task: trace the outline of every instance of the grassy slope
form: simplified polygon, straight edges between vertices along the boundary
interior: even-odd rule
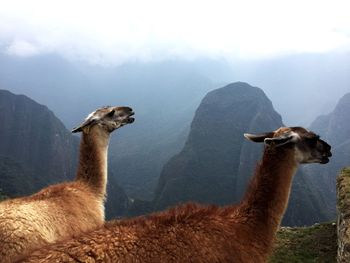
[[[299,262],[303,263],[316,262],[325,262],[329,263],[336,262],[337,245],[336,226],[334,223],[327,223],[323,224],[320,224],[309,227],[283,228],[278,232],[275,246],[275,250],[270,260],[270,263],[282,262],[287,263]]]

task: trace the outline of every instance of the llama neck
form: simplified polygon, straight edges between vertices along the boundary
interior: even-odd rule
[[[109,134],[99,130],[98,128],[92,128],[89,133],[82,133],[80,148],[79,162],[76,176],[76,180],[82,182],[86,184],[90,187],[99,195],[103,198],[106,194],[107,176],[107,156],[109,140]]]
[[[289,196],[293,177],[297,170],[298,164],[294,156],[294,149],[277,148],[273,149],[266,148],[261,162],[257,167],[255,175],[252,179],[246,194],[240,206],[248,216],[248,220],[259,229],[262,229],[268,233],[274,233],[279,226],[284,213],[288,204]]]

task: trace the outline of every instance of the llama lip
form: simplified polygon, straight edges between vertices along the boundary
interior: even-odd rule
[[[322,157],[322,160],[321,158],[320,164],[325,164],[329,162],[329,158],[327,157]]]
[[[130,123],[129,124],[134,122],[135,120],[136,119],[130,116],[136,115],[135,114],[133,111],[131,112],[125,116],[123,121],[126,123]]]
[[[130,117],[128,118],[127,119],[127,123],[133,123],[135,120],[135,118]]]
[[[127,123],[132,123],[136,120],[134,119],[136,118],[130,117],[136,114],[132,111],[128,116],[127,121]]]

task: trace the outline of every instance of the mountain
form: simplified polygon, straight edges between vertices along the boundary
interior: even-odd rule
[[[78,155],[78,147],[79,139],[71,134],[65,127],[61,121],[45,106],[41,105],[29,98],[23,95],[16,95],[4,90],[0,90],[0,192],[5,195],[11,197],[29,195],[49,185],[56,183],[73,179],[75,174]],[[124,215],[128,207],[129,201],[124,191],[118,184],[113,176],[113,171],[109,171],[111,177],[111,183],[108,187],[109,194],[106,213],[108,218]]]
[[[333,156],[330,163],[321,168],[316,166],[308,167],[306,171],[312,179],[313,183],[319,190],[323,194],[323,198],[327,205],[327,209],[330,213],[330,218],[335,218],[336,196],[336,177],[339,173],[341,169],[350,165],[350,125],[349,121],[350,107],[350,93],[347,93],[341,98],[333,111],[327,115],[320,116],[311,124],[310,129],[317,132],[331,144]]]
[[[131,106],[136,114],[136,122],[131,126],[118,131],[118,136],[113,136],[109,147],[110,165],[117,180],[131,198],[138,198],[151,200],[162,167],[169,158],[180,151],[187,135],[194,112],[204,94],[214,87],[210,76],[217,78],[226,73],[228,68],[223,62],[201,61],[197,62],[183,61],[170,61],[146,63],[129,63],[114,67],[95,66],[77,62],[68,61],[54,54],[20,58],[0,54],[0,87],[4,87],[16,93],[25,94],[46,105],[70,128],[78,124],[87,114],[95,109],[104,105],[122,105]]]
[[[251,84],[262,88],[273,102],[276,110],[282,114],[284,121],[287,126],[308,126],[321,114],[327,114],[333,109],[341,96],[348,92],[350,83],[350,78],[348,73],[350,69],[350,53],[337,51],[326,53],[303,53],[286,56],[278,56],[268,59],[258,60],[253,62],[237,63],[233,65],[235,76]]]
[[[28,194],[52,183],[71,179],[74,173],[77,160],[77,149],[78,141],[68,132],[64,126],[47,107],[39,104],[25,96],[21,95],[15,95],[5,90],[0,90],[0,121],[2,125],[0,127],[0,151],[2,172],[8,171],[0,177],[2,191],[10,196]],[[22,185],[19,190],[19,185]]]
[[[234,61],[228,62],[223,59],[206,59],[182,60],[178,59],[142,62],[135,61],[116,66],[106,66],[90,65],[81,61],[70,61],[52,53],[23,58],[8,55],[0,52],[0,87],[8,89],[15,93],[24,94],[48,106],[68,128],[74,127],[90,112],[103,105],[130,105],[136,113],[136,122],[131,126],[118,131],[118,136],[113,136],[110,145],[110,166],[114,173],[115,179],[132,199],[152,200],[162,168],[170,158],[181,151],[186,140],[195,111],[204,95],[209,91],[233,81],[242,79],[262,88],[273,101],[276,108],[288,120],[287,125],[301,125],[307,123],[321,112],[329,112],[335,104],[335,100],[349,84],[348,72],[349,66],[348,54],[318,55],[304,54],[265,60]],[[331,93],[327,90],[331,85],[333,88]]]
[[[82,61],[70,61],[53,53],[22,58],[0,53],[0,86],[16,93],[24,94],[48,106],[68,128],[74,127],[90,112],[103,105],[129,105],[136,111],[136,122],[131,126],[118,131],[118,136],[113,137],[110,144],[110,165],[118,182],[130,198],[135,199],[151,200],[163,166],[170,158],[181,151],[186,140],[195,111],[204,95],[209,91],[236,80],[244,80],[262,88],[274,102],[275,107],[286,117],[289,125],[301,125],[307,123],[321,112],[327,112],[331,110],[339,93],[343,94],[344,87],[348,87],[349,54],[318,55],[314,54],[301,54],[296,56],[244,61],[236,60],[228,62],[224,59],[211,59],[199,58],[191,60],[170,59],[163,61],[133,61],[117,66],[90,65]],[[331,85],[333,88],[331,93],[327,90]]]
[[[160,210],[181,202],[194,201],[204,203],[213,203],[221,205],[236,203],[241,199],[249,179],[253,173],[256,164],[262,155],[262,146],[248,141],[244,139],[243,133],[248,132],[256,133],[274,130],[283,125],[281,117],[274,109],[271,102],[261,89],[249,85],[240,81],[210,92],[205,96],[197,110],[191,125],[191,129],[184,147],[181,152],[170,159],[163,168],[155,194],[154,209]],[[289,207],[283,223],[289,225],[297,225],[310,224],[323,220],[322,203],[318,198],[318,193],[312,190],[307,177],[300,170],[295,177]]]

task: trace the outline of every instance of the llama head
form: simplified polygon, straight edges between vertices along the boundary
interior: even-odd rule
[[[331,146],[320,138],[318,135],[301,127],[282,127],[274,131],[256,135],[252,134],[243,134],[246,138],[254,142],[264,142],[266,147],[271,148],[283,148],[294,149],[295,153],[296,160],[300,163],[319,163],[324,164],[329,162],[329,157],[332,157],[331,150]]]
[[[102,129],[109,133],[110,133],[119,128],[127,124],[134,122],[134,118],[130,117],[134,115],[134,113],[132,109],[128,107],[105,107],[98,109],[87,116],[84,122],[80,125],[72,130],[73,133],[80,132],[89,133],[91,126],[97,126]]]

